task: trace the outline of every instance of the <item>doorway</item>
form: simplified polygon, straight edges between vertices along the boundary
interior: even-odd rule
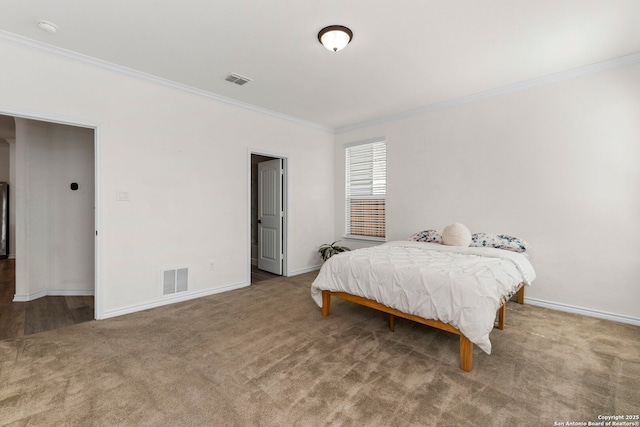
[[[98,318],[97,227],[98,210],[97,201],[97,127],[65,122],[49,117],[38,117],[23,113],[2,111],[3,117],[9,117],[14,126],[13,137],[8,140],[12,146],[11,161],[11,185],[12,229],[11,256],[14,265],[5,265],[4,271],[13,266],[15,280],[12,304],[27,317],[41,315],[49,320],[33,319],[28,323],[38,326],[30,333],[25,327],[24,335],[65,325]]]
[[[274,277],[287,275],[287,158],[281,156],[265,153],[250,152],[250,228],[250,278],[252,283]]]
[[[0,340],[11,339],[42,332],[89,321],[94,320],[94,296],[46,296],[27,302],[14,302],[15,288],[15,259],[0,259]]]

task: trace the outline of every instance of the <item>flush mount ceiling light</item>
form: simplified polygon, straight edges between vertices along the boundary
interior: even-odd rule
[[[329,50],[336,52],[346,47],[353,37],[353,32],[347,27],[339,25],[333,25],[323,28],[318,34],[318,40],[323,46]]]
[[[54,24],[48,21],[42,20],[38,20],[37,23],[38,27],[44,31],[51,34],[55,34],[57,31],[57,26]]]

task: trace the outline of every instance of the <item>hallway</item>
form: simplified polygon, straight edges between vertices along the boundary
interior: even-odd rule
[[[251,284],[254,284],[264,280],[267,280],[278,277],[282,277],[281,276],[265,271],[258,269],[257,266],[252,265],[251,268]]]
[[[94,319],[94,298],[90,296],[49,296],[26,302],[12,302],[15,292],[15,259],[1,259],[0,264],[0,340],[9,339],[37,333],[92,320]]]

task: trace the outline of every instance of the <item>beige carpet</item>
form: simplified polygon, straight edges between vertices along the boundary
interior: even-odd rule
[[[248,288],[103,321],[90,322],[0,343],[0,425],[33,426],[302,426],[340,425],[361,426],[553,426],[555,422],[598,421],[598,415],[633,414],[640,413],[640,327],[509,303],[506,329],[492,331],[493,355],[474,349],[474,370],[468,374],[459,369],[457,336],[399,319],[394,333],[388,332],[386,315],[334,298],[331,317],[323,318],[308,294],[314,274],[268,280]]]

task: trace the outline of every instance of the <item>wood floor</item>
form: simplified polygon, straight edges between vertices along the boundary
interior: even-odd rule
[[[1,259],[0,264],[0,340],[13,338],[45,331],[92,320],[94,319],[94,298],[90,296],[49,296],[26,302],[12,302],[15,292],[15,260]]]
[[[251,268],[251,283],[253,284],[261,281],[279,277],[278,275],[265,271],[258,269],[256,266],[252,265]]]

